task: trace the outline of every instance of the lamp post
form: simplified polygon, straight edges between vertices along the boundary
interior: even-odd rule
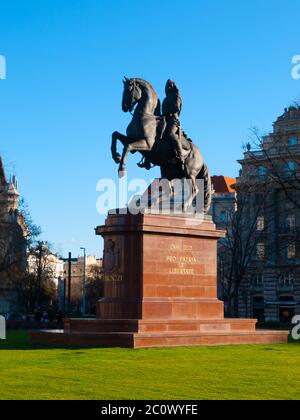
[[[84,316],[86,312],[86,248],[84,247],[79,248],[84,251],[84,271],[83,275],[82,300],[82,315]]]
[[[68,259],[68,312],[69,316],[71,312],[71,290],[72,272],[72,256],[71,252],[69,252]]]

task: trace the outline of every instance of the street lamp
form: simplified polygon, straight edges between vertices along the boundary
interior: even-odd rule
[[[86,248],[84,247],[79,248],[84,251],[84,267],[83,280],[82,297],[82,315],[84,316],[86,312]]]

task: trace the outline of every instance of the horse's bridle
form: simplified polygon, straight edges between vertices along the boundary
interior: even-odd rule
[[[136,88],[136,81],[134,77],[133,79],[131,79],[133,82],[133,97],[134,99],[134,95]],[[129,111],[131,115],[133,115],[133,111]]]

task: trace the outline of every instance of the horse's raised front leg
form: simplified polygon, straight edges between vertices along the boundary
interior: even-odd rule
[[[112,134],[112,136],[111,151],[113,160],[118,164],[120,164],[122,158],[121,156],[117,151],[117,141],[120,140],[124,146],[126,144],[129,142],[129,139],[124,135],[116,131]]]
[[[119,177],[121,177],[125,176],[126,172],[126,165],[127,159],[129,152],[142,151],[150,151],[151,149],[146,140],[142,139],[142,140],[131,142],[126,144],[126,142],[122,142],[124,145],[123,153],[121,159],[119,169]]]

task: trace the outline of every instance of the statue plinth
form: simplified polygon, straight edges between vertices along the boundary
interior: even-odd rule
[[[132,215],[128,214],[109,214],[105,225],[97,228],[95,233],[104,237],[104,269],[105,275],[104,298],[97,303],[97,319],[66,319],[63,331],[32,332],[33,343],[93,347],[129,347],[134,348],[145,347],[268,343],[287,343],[288,331],[255,331],[256,319],[224,319],[223,303],[217,299],[217,281],[216,272],[217,240],[225,235],[222,231],[217,231],[212,221],[194,218],[147,214]]]
[[[225,235],[222,231],[217,231],[212,221],[194,218],[146,214],[132,215],[128,214],[124,215],[108,215],[105,226],[101,226],[96,229],[96,233],[104,237],[104,269],[105,277],[104,294],[105,298],[98,302],[97,319],[142,319],[146,320],[155,319],[223,319],[223,303],[217,299],[216,280],[216,254],[217,240]]]

